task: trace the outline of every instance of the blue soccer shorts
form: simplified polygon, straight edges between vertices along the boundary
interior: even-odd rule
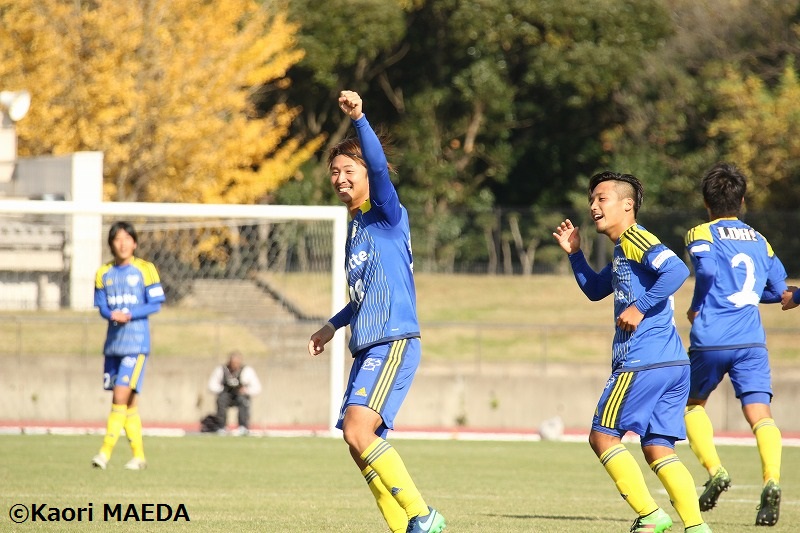
[[[144,373],[148,357],[144,354],[130,356],[117,356],[105,355],[104,366],[103,385],[105,390],[112,390],[116,386],[126,386],[139,393],[143,383]]]
[[[749,393],[765,393],[772,397],[771,376],[767,348],[762,346],[734,349],[701,351],[691,350],[689,354],[691,363],[691,376],[690,399],[706,400],[719,384],[727,372],[729,376],[737,398]]]
[[[420,362],[421,350],[420,338],[406,338],[370,347],[362,351],[354,358],[338,421],[336,427],[342,429],[344,415],[348,406],[353,405],[366,406],[379,414],[383,422],[376,432],[379,437],[385,438],[389,429],[393,429],[395,418],[409,390]]]
[[[690,365],[677,365],[637,371],[619,371],[612,374],[607,382],[598,404],[592,424],[593,430],[622,438],[629,431],[636,433],[646,440],[652,435],[658,435],[678,440],[686,439],[684,416],[684,411],[689,394],[690,378]]]

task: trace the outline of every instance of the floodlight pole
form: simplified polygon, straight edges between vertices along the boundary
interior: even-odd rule
[[[30,93],[26,91],[0,91],[0,183],[7,183],[12,180],[16,166],[17,156],[17,136],[15,123],[21,119],[27,114],[30,104]]]
[[[2,119],[0,126],[0,183],[8,183],[12,179],[16,165],[17,155],[17,138],[15,124],[4,111],[0,110],[0,115]]]

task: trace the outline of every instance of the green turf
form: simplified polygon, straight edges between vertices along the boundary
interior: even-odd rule
[[[417,274],[416,279],[419,318],[423,334],[424,356],[428,361],[452,362],[503,361],[608,363],[613,330],[611,301],[590,302],[580,291],[571,275],[504,276]],[[245,353],[258,358],[270,353],[259,336],[269,324],[248,324],[233,316],[187,305],[168,305],[152,318],[154,351],[159,357],[217,355],[216,347],[236,346]],[[63,310],[55,312],[0,312],[0,335],[5,341],[0,347],[0,356],[73,355],[94,356],[101,347],[105,334],[105,324],[94,311],[76,312]],[[770,358],[774,366],[800,364],[800,348],[796,341],[797,326],[800,322],[800,310],[782,312],[779,305],[761,305],[763,322],[768,331]],[[291,301],[313,306],[305,312],[325,314],[330,307],[328,289],[320,294],[304,275],[282,276],[280,287]],[[685,316],[693,289],[693,280],[688,280],[675,295],[675,319],[684,342],[688,342],[689,324]],[[299,324],[297,334],[306,339],[319,324]],[[297,355],[306,356],[304,342],[298,345]]]
[[[137,473],[121,469],[130,452],[122,441],[107,471],[93,470],[88,463],[100,443],[100,436],[4,435],[0,437],[0,476],[3,486],[0,531],[109,531],[162,532],[338,532],[371,533],[387,531],[369,492],[340,439],[317,438],[147,437],[146,444],[150,468]],[[446,515],[449,532],[553,532],[619,533],[628,530],[634,514],[622,500],[586,443],[429,441],[393,440],[428,502]],[[755,447],[722,445],[720,453],[734,481],[714,511],[704,514],[715,533],[735,533],[765,530],[753,527],[760,482],[760,465]],[[136,504],[184,504],[191,522],[103,522],[103,505]],[[78,508],[92,504],[94,522],[12,524],[8,511],[16,503]],[[794,473],[800,472],[800,448],[786,448],[783,457],[783,503],[780,523],[768,531],[777,533],[797,530],[800,482]],[[655,498],[676,521],[673,533],[684,530],[653,472],[644,472]],[[678,445],[678,452],[700,485],[706,478],[687,446]],[[630,448],[645,469],[638,447]]]

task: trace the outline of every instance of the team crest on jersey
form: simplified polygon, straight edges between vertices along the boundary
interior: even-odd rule
[[[127,283],[130,287],[134,287],[138,285],[139,281],[139,277],[135,275],[129,275],[125,278]]]
[[[381,359],[375,358],[367,358],[362,365],[362,370],[373,371],[380,367],[382,363]]]

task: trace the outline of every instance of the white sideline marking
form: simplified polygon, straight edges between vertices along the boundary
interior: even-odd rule
[[[544,440],[536,433],[490,432],[449,430],[431,431],[406,431],[400,430],[390,432],[390,439],[490,441],[523,441],[534,442]],[[0,435],[14,435],[18,434],[37,435],[49,434],[60,435],[104,435],[105,428],[92,427],[38,426],[0,426]],[[340,438],[342,432],[317,429],[281,429],[277,430],[250,430],[248,437],[333,437]],[[161,427],[159,428],[143,428],[143,436],[179,437],[202,433],[185,430],[179,427]],[[715,437],[715,444],[722,445],[756,446],[755,437]],[[588,434],[575,434],[569,433],[552,440],[562,442],[587,442]],[[800,438],[782,438],[783,447],[800,447]],[[625,443],[639,443],[639,436],[628,434],[621,440]],[[677,442],[678,445],[688,445],[686,440]]]

